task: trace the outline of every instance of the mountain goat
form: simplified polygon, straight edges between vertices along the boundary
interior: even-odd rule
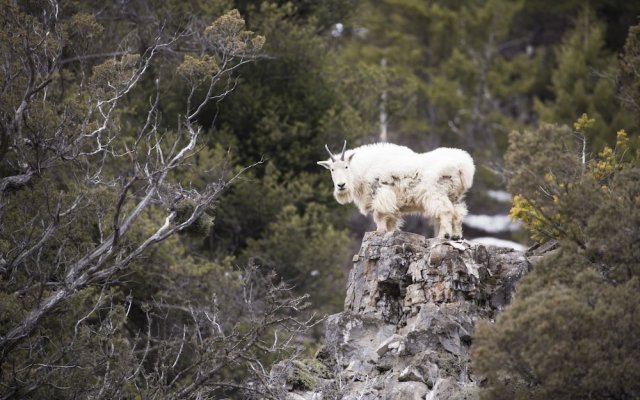
[[[467,213],[467,208],[462,199],[465,193],[472,185],[475,168],[472,158],[466,151],[452,148],[439,148],[426,153],[417,153],[406,147],[388,143],[378,143],[347,150],[345,141],[341,154],[335,155],[324,145],[331,158],[317,163],[330,170],[334,186],[334,196],[339,204],[355,203],[361,213],[365,215],[372,213],[378,231],[391,231],[399,229],[403,222],[402,213],[420,213],[431,220],[437,237],[456,240],[462,237],[462,219]]]

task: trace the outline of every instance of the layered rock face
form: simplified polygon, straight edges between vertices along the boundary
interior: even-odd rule
[[[477,385],[470,369],[470,346],[473,339],[475,322],[479,319],[492,319],[511,299],[519,279],[529,271],[530,263],[522,252],[469,243],[426,238],[406,232],[384,233],[371,232],[366,234],[349,276],[344,312],[330,316],[326,321],[326,343],[313,360],[300,361],[289,367],[288,397],[294,399],[370,399],[425,399],[429,400],[472,399],[477,397]]]

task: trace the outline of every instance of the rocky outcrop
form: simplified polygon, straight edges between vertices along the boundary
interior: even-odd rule
[[[370,232],[365,235],[360,252],[355,256],[347,287],[344,311],[327,318],[325,344],[313,360],[300,361],[288,366],[288,397],[294,399],[419,399],[436,400],[477,398],[476,380],[470,369],[470,347],[473,340],[475,322],[479,319],[490,319],[511,301],[517,281],[529,271],[530,265],[523,253],[508,249],[488,247],[467,242],[427,239],[419,235],[403,232],[388,234]]]

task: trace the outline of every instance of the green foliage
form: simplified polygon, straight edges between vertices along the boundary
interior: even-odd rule
[[[253,258],[251,263],[274,269],[286,281],[294,284],[298,292],[311,294],[310,301],[315,304],[317,309],[326,312],[332,312],[342,306],[343,298],[335,295],[335,287],[345,281],[343,265],[349,254],[350,241],[346,231],[336,230],[332,225],[327,208],[318,204],[310,203],[301,215],[293,205],[284,206],[274,222],[270,223],[260,239],[250,239],[241,259]]]
[[[326,38],[318,36],[314,24],[289,19],[288,15],[295,12],[295,7],[290,4],[279,7],[274,4],[263,3],[259,8],[249,8],[251,28],[263,32],[269,39],[263,48],[266,58],[243,69],[243,82],[221,105],[215,125],[216,133],[225,144],[232,145],[240,164],[250,164],[264,157],[280,171],[320,173],[315,164],[325,143],[340,142],[345,139],[352,143],[366,132],[367,122],[362,120],[342,85],[344,71],[336,67],[332,60],[334,51]]]
[[[80,13],[73,14],[68,21],[64,24],[65,44],[75,52],[79,54],[87,52],[95,40],[101,37],[104,31],[104,27],[97,21],[95,15],[84,12],[78,12]]]
[[[593,129],[585,131],[590,148],[596,149],[614,142],[613,132],[623,128],[634,129],[632,116],[617,106],[614,78],[616,65],[615,56],[605,49],[604,34],[605,27],[587,7],[577,17],[574,29],[566,34],[555,52],[556,64],[551,77],[554,96],[553,100],[543,101],[536,101],[535,109],[543,121],[569,124],[578,119],[585,112],[596,120]]]
[[[185,232],[204,237],[209,234],[213,226],[214,218],[206,212],[201,215],[190,225],[186,227]],[[181,224],[187,222],[189,218],[193,215],[196,210],[196,203],[190,199],[186,199],[179,201],[176,205],[176,216],[174,222],[177,224]],[[209,212],[214,211],[210,209]]]
[[[483,323],[478,326],[472,357],[474,368],[488,380],[481,398],[492,399],[568,399],[601,398],[634,399],[640,394],[638,369],[632,367],[640,355],[636,332],[639,328],[640,308],[638,275],[618,285],[610,285],[604,280],[591,261],[570,251],[564,251],[559,255],[551,257],[537,265],[533,272],[522,281],[516,300],[497,320],[495,325]]]
[[[619,73],[618,80],[620,87],[621,100],[628,109],[635,114],[636,119],[636,123],[640,124],[639,118],[640,114],[640,24],[629,28],[629,33],[624,48],[624,53],[619,61]]]
[[[399,140],[411,140],[420,142],[453,144],[465,147],[494,148],[509,129],[518,126],[510,109],[502,109],[502,104],[513,104],[530,91],[537,78],[538,58],[530,59],[524,54],[513,57],[501,54],[512,44],[507,43],[514,18],[522,7],[522,2],[494,1],[472,3],[439,1],[427,3],[410,0],[399,1],[365,2],[360,17],[354,21],[369,30],[364,35],[354,34],[347,45],[345,57],[347,62],[367,62],[369,66],[378,68],[382,77],[377,90],[386,92],[387,100],[386,105],[392,134]],[[379,66],[383,58],[386,65]]]
[[[556,192],[542,191],[538,190],[541,184],[548,186],[550,182],[567,182],[562,186],[558,186],[557,190],[566,190],[569,184],[579,181],[581,173],[580,145],[579,138],[574,137],[572,130],[564,125],[560,127],[547,124],[543,124],[536,130],[513,131],[509,137],[510,146],[505,156],[505,167],[507,171],[508,183],[508,190],[515,194],[513,207],[510,213],[511,217],[522,221],[532,234],[532,238],[539,241],[544,241],[558,236],[557,226],[552,218],[556,217],[556,200],[558,196]]]
[[[482,324],[478,329],[473,352],[474,368],[487,379],[484,399],[581,399],[585,397],[631,399],[640,395],[637,370],[630,367],[640,355],[636,334],[640,315],[640,303],[638,296],[640,272],[639,232],[640,172],[636,156],[629,150],[625,133],[620,131],[616,149],[605,147],[598,158],[588,161],[581,174],[580,163],[574,163],[571,156],[565,161],[566,151],[552,153],[553,147],[547,147],[529,164],[523,164],[513,180],[519,182],[526,195],[516,196],[512,216],[520,219],[538,240],[558,239],[561,247],[558,254],[548,256],[521,282],[515,302],[497,318],[495,325]],[[561,128],[547,126],[537,133],[567,131]],[[564,160],[572,169],[555,173]],[[540,171],[539,160],[545,160],[549,164]],[[534,177],[547,171],[542,180]],[[531,181],[526,185],[522,184],[526,176]]]
[[[541,125],[536,131],[512,132],[506,158],[511,190],[517,193],[511,215],[523,222],[538,241],[557,240],[559,248],[545,256],[521,282],[514,302],[492,323],[479,323],[472,351],[473,368],[484,378],[481,399],[578,399],[591,398],[634,399],[640,397],[640,374],[635,365],[640,354],[637,331],[640,327],[640,253],[636,244],[640,241],[640,153],[638,143],[622,130],[617,131],[615,148],[606,146],[593,158],[587,154],[584,136],[589,131],[593,137],[606,137],[596,119],[584,114],[574,123],[575,131],[566,126]]]
[[[233,53],[255,52],[261,50],[265,42],[265,37],[258,35],[254,36],[254,33],[245,29],[245,21],[237,10],[233,10],[218,18],[209,26],[204,31],[205,37],[219,47],[226,49],[233,49]]]
[[[0,384],[3,398],[155,398],[236,392],[211,381],[238,382],[253,375],[249,367],[234,371],[243,356],[269,365],[290,350],[291,336],[298,337],[302,326],[290,310],[304,310],[303,300],[293,298],[273,277],[261,277],[233,266],[234,254],[228,251],[214,262],[201,254],[198,239],[211,233],[213,204],[236,170],[225,149],[212,143],[195,144],[197,125],[173,111],[188,109],[195,97],[221,100],[233,87],[210,86],[205,94],[196,91],[198,85],[216,83],[220,73],[232,83],[236,67],[254,58],[264,44],[264,38],[248,31],[238,11],[231,11],[207,24],[195,18],[175,30],[183,33],[175,37],[156,26],[155,11],[161,14],[172,7],[138,10],[139,3],[119,6],[101,5],[99,14],[90,2],[68,2],[58,10],[56,2],[2,3],[3,25],[0,41],[4,61],[0,69],[4,93],[0,102],[0,213],[2,220],[0,227]],[[275,333],[283,339],[270,351],[257,345]],[[172,79],[168,87],[160,77],[176,71],[186,79]],[[145,20],[134,29],[122,17],[126,13],[133,20]],[[183,231],[191,234],[177,236],[171,231],[192,221]],[[189,386],[199,375],[209,377],[191,390]],[[251,296],[246,297],[245,285],[252,285]],[[157,62],[149,56],[162,53]],[[177,90],[165,98],[163,91]],[[245,311],[240,304],[253,306]]]
[[[211,249],[216,255],[220,251],[223,255],[230,251],[234,254],[238,254],[246,245],[248,239],[261,238],[270,223],[276,220],[283,207],[292,205],[298,209],[304,209],[309,202],[328,203],[332,202],[330,185],[325,176],[306,174],[285,173],[278,170],[273,163],[268,162],[263,170],[250,171],[234,184],[220,202],[217,210],[218,220],[216,228],[213,234],[215,241]],[[336,215],[340,216],[340,212],[334,212],[334,216],[330,217],[328,222],[336,223]]]
[[[186,55],[182,63],[177,67],[177,73],[193,85],[198,85],[215,73],[220,69],[214,57],[207,55],[200,57],[194,57],[190,55]]]
[[[93,67],[93,72],[91,78],[91,85],[98,91],[94,94],[97,98],[101,98],[106,94],[112,92],[117,92],[122,91],[131,80],[140,60],[140,56],[136,54],[127,54],[118,59],[109,59]]]
[[[297,361],[293,361],[293,371],[290,375],[287,380],[287,384],[291,385],[294,390],[313,390],[317,385],[317,381],[313,374],[303,362],[295,360]]]
[[[27,169],[35,172],[28,184],[3,186],[0,195],[0,340],[69,279],[69,267],[113,234],[119,193],[135,174],[145,169],[143,158],[158,151],[171,152],[170,142],[185,143],[189,121],[206,141],[190,151],[187,162],[168,174],[174,184],[163,185],[129,232],[118,240],[118,250],[101,261],[113,266],[160,227],[171,211],[177,211],[170,228],[186,221],[196,206],[190,193],[223,186],[226,194],[181,235],[172,236],[143,254],[127,268],[81,288],[45,318],[15,351],[1,361],[0,386],[18,388],[13,397],[50,398],[167,398],[202,375],[179,372],[223,365],[214,375],[229,383],[247,379],[250,370],[226,359],[228,341],[252,333],[257,316],[274,310],[260,308],[277,297],[266,288],[282,279],[299,294],[308,293],[316,311],[331,313],[342,307],[345,272],[353,242],[346,230],[353,208],[336,206],[327,173],[314,163],[326,156],[322,146],[338,147],[345,138],[353,146],[369,141],[377,131],[381,92],[386,92],[392,139],[418,142],[418,149],[446,143],[474,149],[479,158],[500,153],[507,144],[506,132],[516,127],[508,157],[512,189],[521,194],[514,212],[542,241],[554,237],[580,249],[583,267],[543,268],[522,287],[523,302],[549,282],[563,290],[548,297],[576,307],[576,315],[604,324],[591,311],[630,297],[637,274],[637,167],[633,126],[627,124],[631,137],[620,134],[617,147],[606,148],[593,160],[581,163],[582,143],[569,128],[544,125],[537,129],[522,126],[535,119],[530,110],[533,95],[540,97],[541,116],[570,123],[586,112],[596,120],[590,127],[586,117],[576,128],[598,149],[629,119],[615,107],[613,87],[607,79],[594,79],[593,71],[613,76],[611,48],[603,39],[615,24],[597,25],[581,18],[557,50],[552,85],[548,87],[543,47],[553,48],[554,42],[539,43],[522,33],[521,22],[537,19],[535,2],[494,0],[484,2],[392,0],[382,2],[322,1],[271,2],[216,0],[120,2],[65,1],[55,13],[50,1],[0,1],[3,93],[0,97],[0,171],[3,178]],[[637,102],[637,28],[626,44],[619,80],[622,97],[632,109]],[[185,33],[174,45],[162,49],[139,82],[137,74],[145,65],[144,51],[173,32]],[[256,340],[264,349],[273,337],[300,340],[301,333],[280,326],[259,332]],[[127,215],[144,193],[145,181],[133,179],[119,211]],[[235,55],[254,62],[239,66],[208,93],[208,85]],[[277,272],[280,278],[258,280],[237,267],[252,263]],[[617,310],[603,310],[620,332],[637,309]],[[190,121],[184,119],[198,99],[227,91]],[[55,228],[44,244],[9,270],[5,267],[44,237],[51,226]],[[258,350],[250,356],[268,365],[284,355]],[[109,100],[136,81],[136,86],[111,113]],[[266,162],[244,173],[228,189],[223,184],[245,167],[262,159]],[[574,14],[577,5],[544,2],[551,9]],[[97,131],[101,133],[74,149],[72,139]],[[97,141],[108,149],[72,162],[82,152],[92,152]],[[487,186],[500,184],[483,169],[477,175]],[[331,36],[330,29],[338,21],[347,28],[342,36]],[[248,293],[259,293],[257,308],[245,307]],[[611,369],[623,380],[638,379],[615,365]],[[592,362],[605,351],[588,343]],[[590,333],[561,330],[557,331],[591,340]],[[27,93],[27,112],[14,120]],[[226,389],[214,393],[239,398],[240,392]],[[535,54],[524,54],[524,44],[538,45]],[[617,10],[633,10],[632,6],[609,2]],[[608,293],[610,283],[628,292]],[[570,271],[583,274],[579,287]],[[223,337],[209,318],[226,329]],[[557,356],[578,362],[560,349]],[[594,382],[582,376],[568,382]],[[44,83],[27,91],[31,81]],[[47,25],[56,14],[59,23]],[[147,112],[157,99],[157,110]],[[109,179],[97,181],[98,172]],[[591,5],[602,11],[601,1]]]
[[[325,158],[324,144],[334,145],[346,139],[353,147],[370,130],[375,119],[364,119],[370,115],[371,91],[372,79],[367,71],[362,75],[362,65],[346,65],[337,62],[339,55],[329,36],[318,34],[326,23],[323,19],[331,9],[328,3],[323,5],[262,3],[245,7],[251,29],[263,33],[268,38],[262,50],[265,57],[241,69],[241,80],[233,92],[217,108],[203,113],[199,118],[204,127],[210,128],[211,137],[230,150],[235,166],[246,166],[264,158],[264,165],[250,170],[232,186],[216,208],[216,228],[203,248],[216,260],[232,255],[242,264],[254,256],[269,259],[269,266],[296,285],[296,293],[310,292],[312,303],[326,312],[338,311],[342,298],[325,287],[344,287],[343,263],[349,258],[345,251],[351,241],[342,231],[349,208],[339,208],[331,196],[330,180],[325,170],[316,165],[317,160]],[[275,234],[280,235],[283,228],[319,221],[318,211],[322,217],[322,223],[294,236],[271,238]],[[308,276],[313,269],[321,272],[316,279]],[[299,268],[303,269],[300,275],[293,273]],[[218,117],[213,121],[208,120],[214,114]],[[331,257],[324,253],[334,251]],[[290,248],[295,242],[296,250]]]
[[[625,194],[627,180],[631,180],[640,158],[637,145],[630,141],[624,131],[618,131],[616,148],[605,147],[594,159],[586,158],[584,139],[579,130],[574,132],[570,128],[543,124],[540,128],[534,131],[513,132],[510,137],[510,147],[505,157],[509,180],[508,187],[516,195],[510,214],[512,218],[522,221],[535,240],[542,242],[552,239],[573,241],[583,248],[589,239],[589,227],[602,223],[607,219],[601,218],[600,212],[605,209],[625,210],[633,207],[634,194]],[[584,114],[574,125],[580,130],[589,129],[595,122]]]

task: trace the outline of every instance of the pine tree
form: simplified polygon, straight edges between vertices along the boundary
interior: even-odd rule
[[[326,158],[325,143],[334,148],[345,140],[354,148],[372,125],[363,118],[368,102],[368,81],[360,76],[360,69],[336,63],[337,49],[330,34],[330,25],[322,18],[329,18],[331,5],[289,4],[263,4],[246,6],[251,29],[262,32],[269,38],[264,47],[265,57],[242,69],[242,83],[220,104],[206,113],[201,120],[214,139],[231,149],[236,165],[247,165],[264,158],[264,167],[254,169],[232,188],[218,205],[215,229],[202,251],[218,262],[232,256],[242,265],[252,259],[291,281],[299,295],[309,293],[312,304],[323,312],[336,312],[343,300],[325,287],[341,287],[345,285],[343,269],[348,261],[347,250],[351,243],[345,231],[347,216],[353,209],[339,206],[331,196],[331,181],[325,170],[317,166],[316,161]],[[332,243],[334,256],[326,255],[327,243]],[[208,117],[217,115],[216,123],[209,125]],[[347,15],[334,15],[336,22]],[[299,226],[302,222],[310,224],[309,229]],[[313,271],[319,272],[317,276],[309,275]]]
[[[208,102],[222,100],[233,88],[239,67],[260,55],[265,38],[248,30],[238,10],[228,11],[209,21],[175,19],[180,29],[170,30],[154,11],[137,2],[116,5],[100,4],[100,14],[89,3],[26,2],[1,1],[3,27],[0,35],[2,95],[0,101],[0,385],[1,398],[184,398],[241,395],[248,389],[266,398],[280,397],[264,385],[263,366],[296,350],[289,344],[309,326],[291,310],[303,310],[306,302],[271,274],[234,266],[229,258],[217,262],[205,259],[195,251],[194,238],[207,234],[213,225],[217,200],[240,174],[225,167],[226,155],[218,146],[205,147],[203,129],[196,119]],[[177,88],[181,101],[165,107],[163,91]],[[146,23],[129,25],[123,16]],[[171,71],[170,84],[165,85],[166,71]]]
[[[622,130],[616,132],[616,147],[604,146],[594,158],[586,152],[584,133],[595,127],[597,121],[584,114],[570,127],[544,124],[535,130],[512,133],[506,158],[510,189],[517,193],[511,215],[520,220],[538,241],[557,240],[558,249],[544,257],[521,282],[514,302],[492,323],[479,324],[471,358],[476,372],[485,378],[481,399],[573,399],[596,398],[631,399],[640,397],[640,373],[633,366],[640,355],[640,344],[637,333],[640,316],[640,252],[635,244],[640,240],[640,211],[640,146]],[[595,137],[606,137],[608,133],[592,132]]]
[[[402,141],[421,141],[433,146],[441,143],[492,150],[503,149],[506,143],[506,132],[518,125],[515,120],[521,117],[524,109],[513,110],[513,104],[521,102],[536,81],[539,59],[531,59],[523,52],[527,38],[511,38],[511,27],[515,17],[522,7],[522,2],[491,1],[479,3],[459,2],[423,2],[407,0],[369,3],[363,4],[363,11],[355,26],[345,58],[353,62],[366,62],[373,68],[377,67],[382,77],[378,90],[386,93],[390,127],[394,139]],[[386,67],[378,67],[384,58]]]
[[[593,127],[586,132],[589,145],[595,150],[607,144],[611,145],[615,140],[615,132],[624,128],[631,132],[636,128],[632,116],[618,106],[615,87],[616,64],[615,55],[605,49],[604,37],[606,26],[598,20],[589,8],[584,8],[577,17],[574,29],[566,33],[561,43],[555,52],[556,64],[551,77],[552,85],[553,100],[537,100],[535,107],[542,121],[566,124],[570,124],[585,113],[595,120]]]

